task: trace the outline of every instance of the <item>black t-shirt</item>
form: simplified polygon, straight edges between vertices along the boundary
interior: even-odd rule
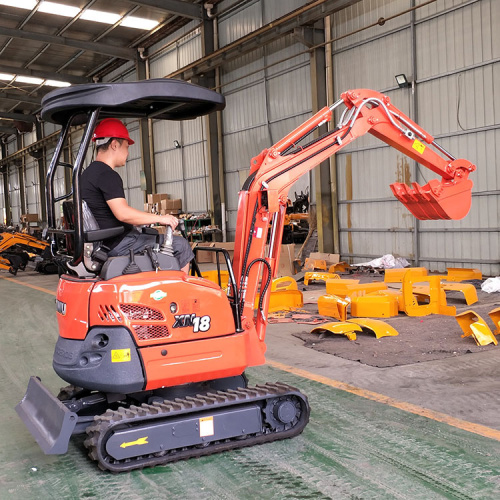
[[[124,233],[116,238],[109,239],[104,242],[110,249],[116,246],[123,236],[133,228],[133,226],[119,221],[114,215],[107,203],[108,200],[119,198],[125,198],[123,186],[123,182],[119,174],[104,162],[94,161],[85,169],[81,175],[80,184],[82,200],[85,200],[89,208],[96,220],[100,229],[105,229],[118,226],[124,226]]]

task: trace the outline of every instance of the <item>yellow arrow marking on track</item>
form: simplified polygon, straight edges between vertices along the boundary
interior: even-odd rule
[[[147,442],[148,436],[137,439],[136,441],[129,442],[125,442],[120,445],[121,448],[125,448],[131,446],[139,445],[148,444],[148,440]]]

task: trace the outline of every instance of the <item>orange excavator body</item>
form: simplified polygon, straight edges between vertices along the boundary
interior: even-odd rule
[[[391,104],[389,98],[375,91],[361,89],[345,92],[335,104],[324,108],[276,144],[252,159],[250,173],[239,195],[233,263],[225,253],[230,278],[227,293],[209,280],[181,273],[177,267],[150,266],[156,259],[141,256],[148,267],[135,274],[103,272],[91,278],[62,275],[56,299],[60,335],[54,354],[54,370],[69,383],[83,389],[83,395],[71,393],[69,401],[60,403],[33,376],[25,397],[16,409],[46,453],[65,453],[69,438],[76,429],[87,433],[89,454],[104,470],[123,471],[297,435],[307,423],[309,415],[307,399],[299,390],[280,384],[234,389],[234,378],[241,384],[245,368],[265,363],[265,337],[272,280],[277,274],[289,189],[297,179],[364,133],[371,133],[441,176],[441,180],[430,181],[426,186],[391,184],[392,193],[419,219],[455,219],[464,217],[470,208],[472,183],[467,176],[476,169],[470,162],[453,158],[427,133]],[[84,254],[83,245],[103,239],[101,230],[84,232],[78,181],[82,163],[100,112],[115,114],[118,106],[105,108],[104,97],[130,99],[122,104],[125,111],[137,113],[136,104],[152,98],[149,108],[156,119],[162,113],[184,113],[179,92],[186,94],[187,113],[193,113],[193,102],[201,102],[198,115],[208,112],[203,100],[222,108],[218,94],[181,82],[162,79],[142,82],[102,85],[98,104],[89,85],[83,85],[81,94],[90,113],[73,173],[75,216],[73,267],[85,263],[93,249]],[[64,122],[67,113],[82,113],[77,90],[58,90],[45,102],[53,117]],[[337,127],[304,145],[305,139],[333,117],[333,110],[342,105],[346,106]],[[56,155],[47,174],[49,226],[55,222],[53,179],[58,160]],[[56,151],[59,155],[73,117],[62,132]],[[192,384],[201,384],[201,395],[186,397]],[[169,100],[172,85],[175,91],[174,106]],[[151,93],[145,97],[145,87],[151,87]],[[206,251],[225,252],[207,246]],[[127,86],[127,93],[121,93],[121,86]],[[88,411],[94,418],[89,424]]]

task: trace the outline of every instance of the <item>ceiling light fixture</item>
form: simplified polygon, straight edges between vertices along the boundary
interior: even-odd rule
[[[16,76],[15,79],[16,82],[34,84],[38,85],[42,83],[43,83],[44,80],[39,78],[23,76]]]
[[[118,14],[90,9],[88,9],[80,15],[80,19],[82,19],[102,23],[113,25],[120,20],[121,16]]]
[[[121,21],[120,25],[126,27],[147,30],[151,30],[156,27],[159,23],[158,21],[142,18],[131,16],[127,16]]]
[[[52,80],[46,80],[45,83],[45,85],[55,87],[67,87],[71,86],[71,83],[62,81]]]
[[[57,3],[48,1],[42,1],[39,6],[38,9],[39,12],[48,13],[73,18],[82,11],[79,7],[75,7]]]
[[[28,10],[31,10],[36,6],[37,2],[36,0],[0,0],[0,5],[2,5],[10,7],[20,8]]]
[[[0,80],[5,80],[9,81],[13,79],[15,75],[3,73],[0,73]]]

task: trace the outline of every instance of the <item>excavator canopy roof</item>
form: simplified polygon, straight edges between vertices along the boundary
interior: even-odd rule
[[[224,110],[225,100],[222,95],[209,89],[180,80],[170,79],[152,79],[138,82],[105,83],[77,85],[52,91],[43,98],[41,115],[43,120],[57,124],[64,125],[75,114],[81,115],[81,119],[76,117],[72,124],[83,123],[87,120],[87,113],[101,107],[99,117],[134,118],[150,118],[174,120],[192,119],[216,111]]]

